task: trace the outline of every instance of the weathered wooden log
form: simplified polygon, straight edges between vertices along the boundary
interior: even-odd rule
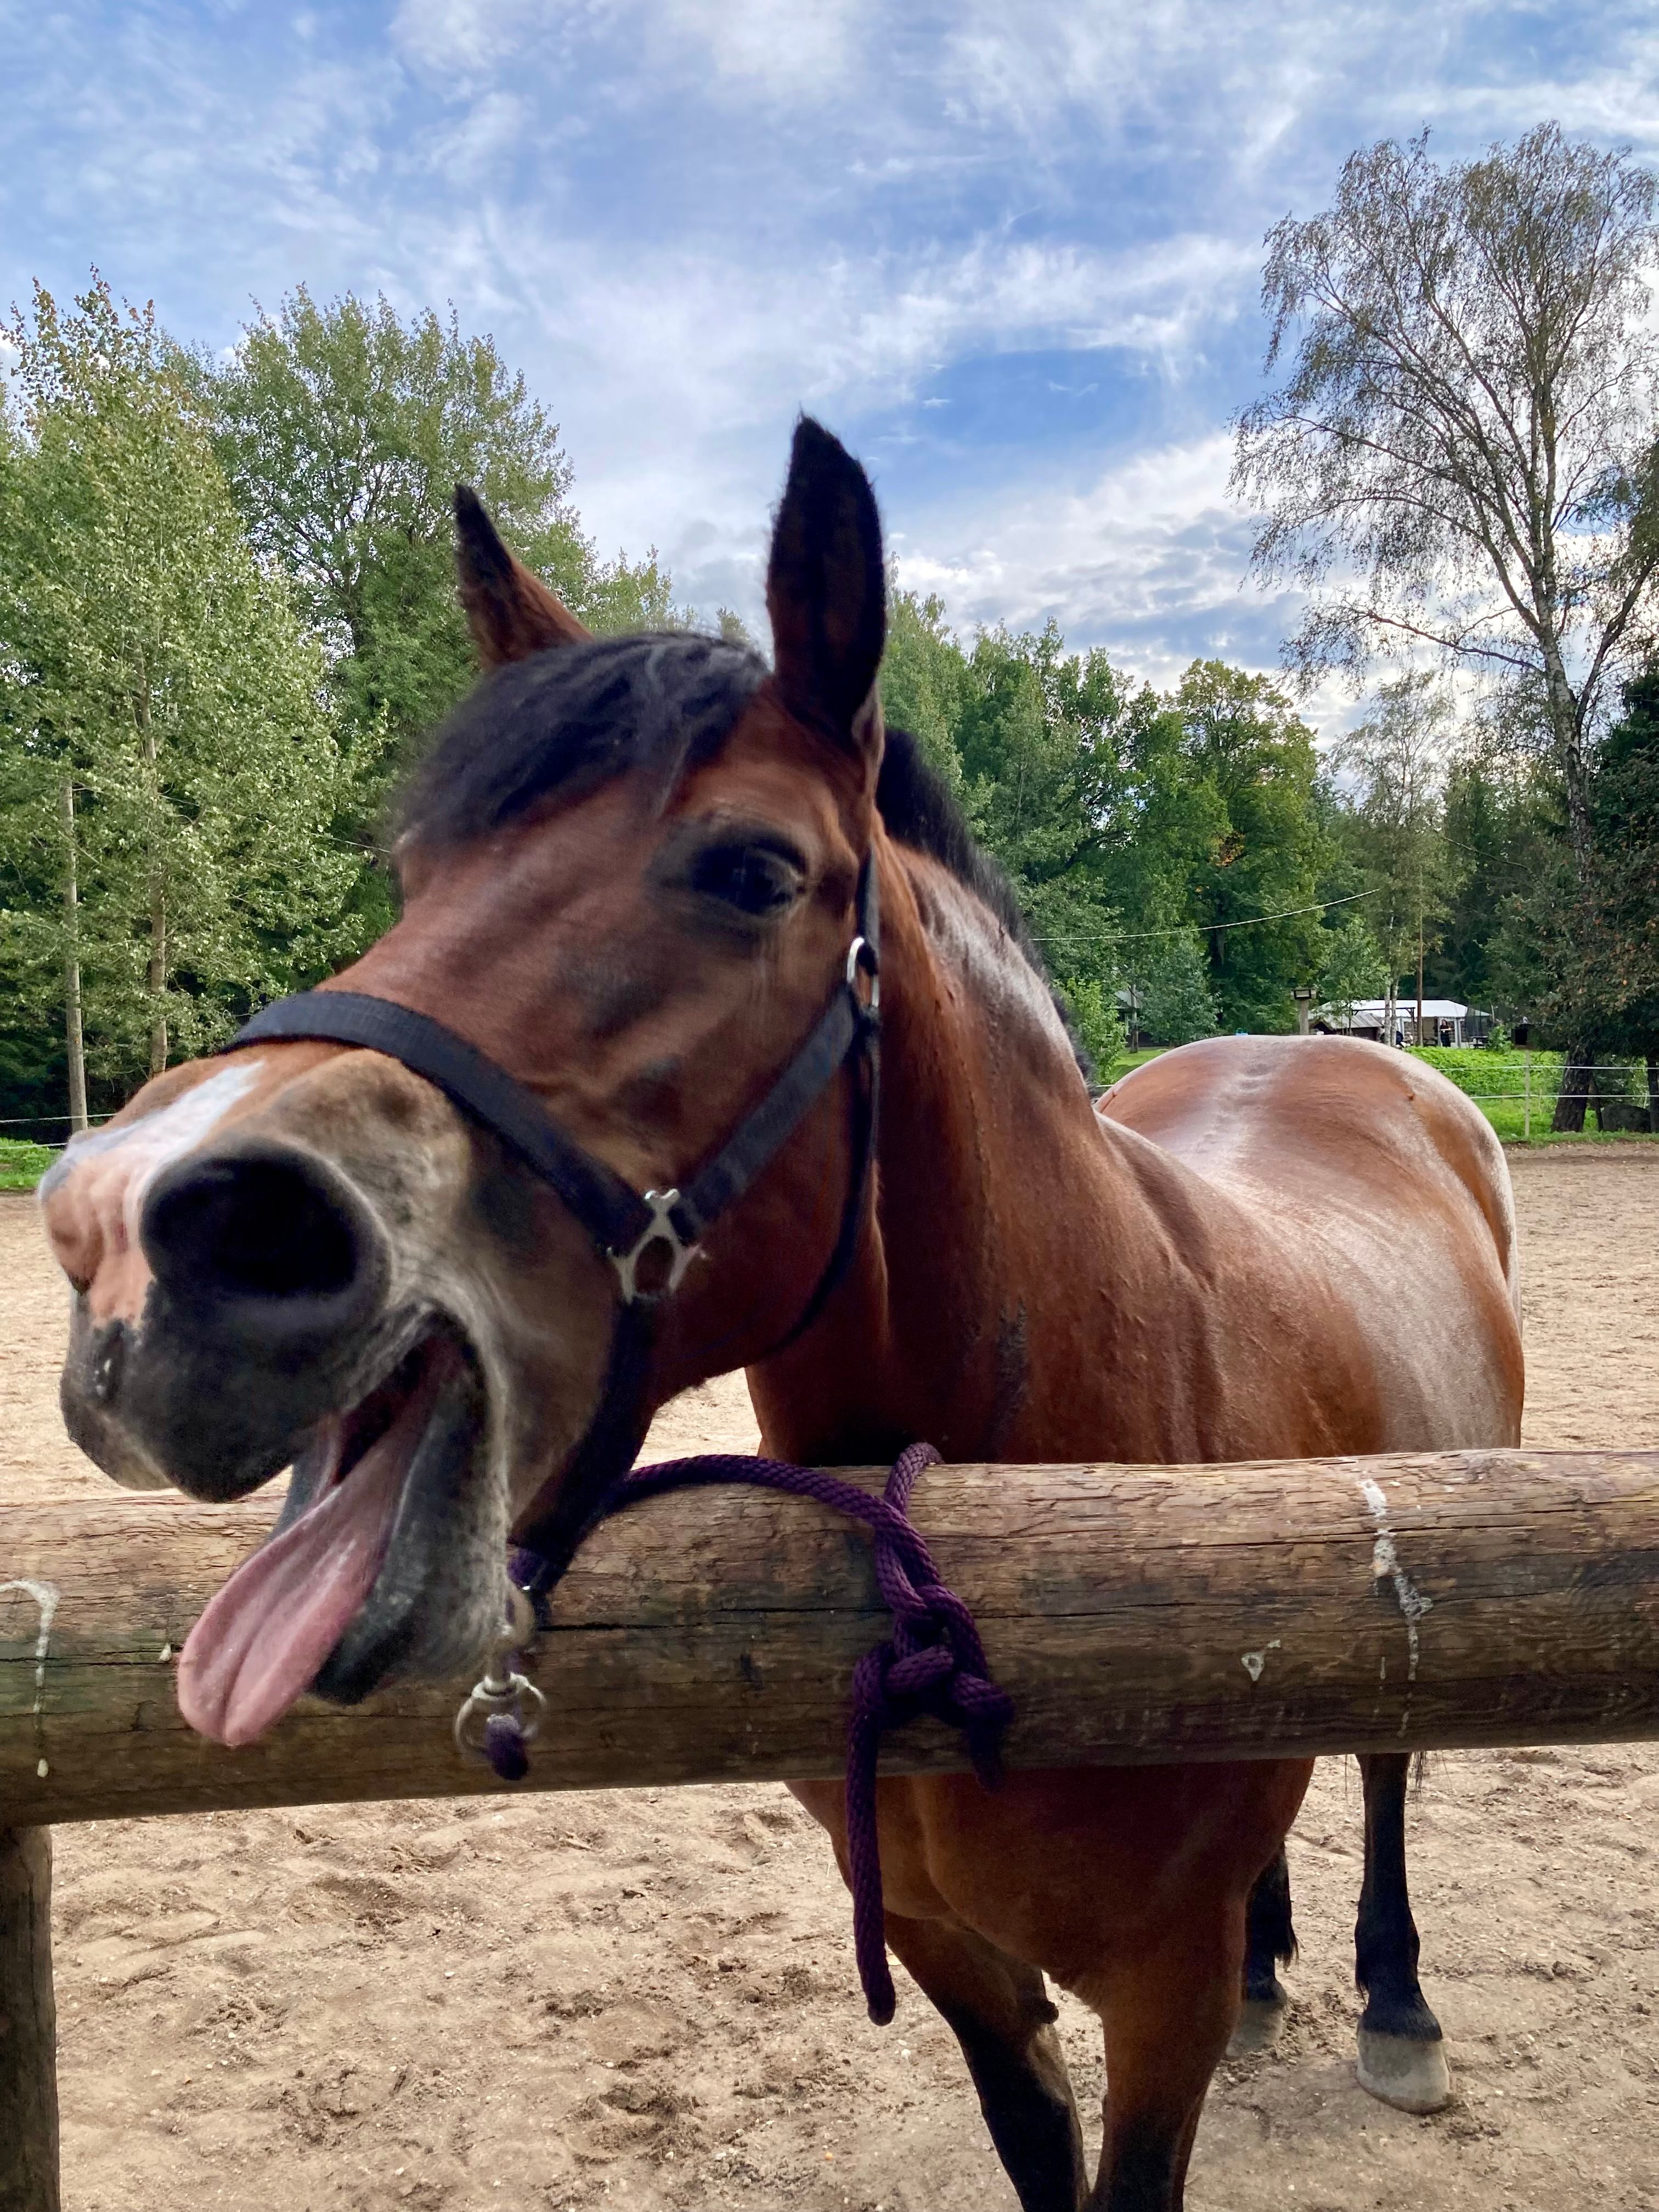
[[[0,1829],[0,2212],[59,2212],[58,2117],[55,2068],[56,2021],[51,1950],[51,1837],[46,1828]]]
[[[1006,1752],[1017,1765],[1131,1762],[1659,1737],[1659,1453],[1467,1453],[1218,1468],[951,1468],[923,1475],[912,1507],[945,1577],[975,1612],[994,1669],[1018,1702]],[[0,1509],[0,1819],[18,1825],[217,1808],[460,1793],[499,1786],[451,1744],[455,1690],[390,1694],[348,1712],[306,1701],[263,1743],[232,1753],[191,1735],[174,1709],[171,1663],[200,1607],[269,1523],[269,1504],[220,1508],[118,1495]],[[840,1771],[850,1670],[884,1630],[864,1531],[805,1501],[738,1490],[680,1492],[628,1510],[592,1537],[562,1588],[530,1667],[550,1699],[531,1786],[560,1788],[805,1777]],[[889,1771],[961,1766],[961,1745],[942,1727],[919,1722],[889,1740]]]

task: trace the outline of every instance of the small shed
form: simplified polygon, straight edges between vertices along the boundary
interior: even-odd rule
[[[1393,1034],[1389,1036],[1389,1002],[1384,1000],[1357,1000],[1350,1010],[1322,1006],[1315,1018],[1314,1026],[1328,1033],[1341,1033],[1401,1046],[1433,1045],[1459,1047],[1477,1042],[1491,1026],[1491,1015],[1447,998],[1425,998],[1422,1003],[1422,1036],[1417,1035],[1417,1000],[1401,996],[1393,1003]]]

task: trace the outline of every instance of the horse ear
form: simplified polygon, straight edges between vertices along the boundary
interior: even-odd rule
[[[802,416],[795,428],[788,477],[773,534],[767,590],[777,688],[792,712],[867,749],[879,750],[882,725],[874,691],[885,635],[885,580],[880,522],[871,486],[864,471],[834,436],[810,417]]]
[[[474,490],[459,483],[454,493],[459,592],[483,665],[487,670],[524,659],[550,647],[589,641],[593,634],[564,606],[556,594],[510,553]]]

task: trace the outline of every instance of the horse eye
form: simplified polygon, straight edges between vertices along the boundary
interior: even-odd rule
[[[800,870],[780,852],[756,847],[716,847],[699,854],[691,870],[691,884],[698,893],[716,898],[748,916],[759,918],[774,914],[793,902],[799,890]]]

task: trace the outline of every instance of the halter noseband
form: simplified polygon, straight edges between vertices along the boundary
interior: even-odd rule
[[[878,1101],[879,954],[878,891],[872,852],[861,866],[855,897],[855,927],[841,982],[817,1023],[761,1102],[684,1187],[640,1193],[559,1128],[531,1091],[454,1030],[390,999],[325,988],[274,1002],[249,1020],[224,1050],[276,1040],[322,1040],[375,1050],[433,1084],[477,1122],[491,1131],[558,1194],[617,1272],[621,1297],[604,1384],[593,1420],[562,1472],[536,1494],[514,1534],[562,1573],[600,1499],[635,1457],[647,1424],[644,1399],[657,1310],[677,1288],[708,1231],[768,1166],[845,1063],[853,1066],[853,1171],[836,1244],[805,1310],[775,1352],[797,1339],[814,1321],[849,1265],[860,1234],[875,1140]]]

